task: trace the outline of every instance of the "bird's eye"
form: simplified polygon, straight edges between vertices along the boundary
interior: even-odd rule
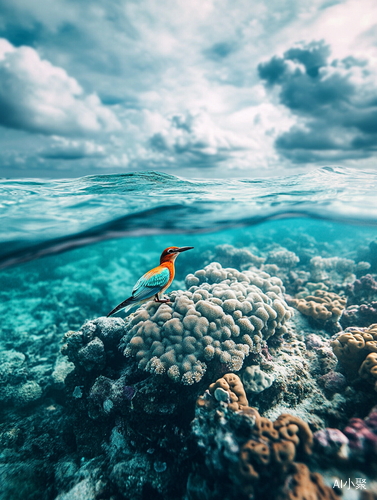
[[[167,252],[167,253],[171,253],[174,251],[172,249],[168,249]]]

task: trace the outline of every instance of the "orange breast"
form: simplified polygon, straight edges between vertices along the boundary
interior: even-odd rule
[[[170,275],[169,281],[161,291],[162,292],[163,292],[168,289],[171,284],[173,280],[175,275],[175,271],[174,262],[170,261],[167,261],[160,265],[160,267],[163,267],[168,268]]]

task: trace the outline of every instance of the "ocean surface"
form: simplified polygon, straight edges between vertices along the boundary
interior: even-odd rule
[[[220,498],[221,482],[228,474],[234,489],[225,491],[223,499],[289,498],[284,477],[270,496],[262,486],[245,487],[246,482],[234,478],[241,437],[231,437],[231,424],[221,438],[227,435],[228,450],[224,459],[200,448],[205,439],[201,423],[194,402],[221,373],[209,367],[203,380],[188,387],[167,382],[166,406],[174,406],[173,397],[192,401],[189,421],[171,409],[166,411],[168,425],[177,429],[173,439],[160,423],[156,432],[152,411],[135,415],[141,383],[160,388],[162,376],[131,368],[123,355],[110,367],[110,353],[99,369],[81,365],[74,354],[60,353],[68,331],[77,332],[85,323],[104,316],[130,295],[137,278],[159,263],[160,254],[168,246],[194,246],[193,250],[180,254],[176,262],[176,276],[168,292],[188,289],[186,277],[216,261],[224,268],[265,273],[282,281],[282,299],[293,311],[288,342],[297,344],[303,367],[288,383],[279,364],[279,347],[267,340],[263,348],[272,352],[264,357],[259,350],[253,363],[275,374],[274,383],[261,391],[248,394],[249,405],[259,409],[261,415],[274,421],[281,412],[291,412],[309,425],[312,433],[337,428],[349,450],[342,459],[339,444],[317,438],[311,459],[300,458],[312,472],[321,474],[334,495],[342,493],[345,499],[361,498],[355,484],[364,484],[371,493],[377,496],[376,481],[377,445],[377,427],[365,423],[377,401],[372,370],[362,377],[358,371],[348,372],[346,364],[334,355],[329,342],[347,328],[367,329],[377,321],[377,173],[338,167],[324,167],[305,174],[254,180],[189,180],[157,172],[94,176],[65,180],[0,180],[0,499],[11,499],[162,499],[203,500]],[[93,389],[99,377],[125,381],[132,390],[133,405],[119,409],[109,395],[96,414]],[[325,319],[300,306],[299,300],[316,294],[317,289],[326,291],[330,303],[342,298],[340,311]],[[357,455],[346,430],[351,418],[358,418],[370,434],[359,439]],[[297,401],[287,396],[289,383],[298,384],[301,377],[307,381]],[[139,426],[133,434],[127,427],[127,421]],[[314,392],[327,402],[323,407],[313,396]],[[116,352],[119,346],[114,344],[109,351]],[[309,498],[339,498],[317,495]],[[173,488],[174,477],[181,477]]]

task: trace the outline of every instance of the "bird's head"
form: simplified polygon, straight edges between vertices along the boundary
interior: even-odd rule
[[[174,262],[174,261],[179,254],[180,253],[191,249],[195,247],[179,247],[173,246],[165,249],[161,255],[160,260],[160,264],[170,261]]]

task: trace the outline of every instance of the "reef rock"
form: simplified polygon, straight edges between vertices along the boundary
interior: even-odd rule
[[[198,400],[195,420],[192,425],[195,438],[204,456],[205,465],[190,475],[187,485],[187,495],[189,500],[194,500],[208,498],[230,500],[241,498],[279,498],[284,499],[293,498],[291,485],[298,498],[316,498],[332,500],[338,498],[332,490],[325,486],[320,474],[312,474],[304,464],[296,463],[297,459],[305,460],[311,455],[312,445],[312,433],[307,423],[294,415],[282,414],[274,421],[261,416],[256,409],[245,405],[247,402],[241,381],[235,374],[227,374],[210,387]],[[216,391],[220,388],[229,394],[228,400],[216,397]],[[291,487],[286,490],[287,483]],[[231,375],[231,385],[228,379]]]
[[[271,277],[267,274],[248,271],[240,272],[232,268],[224,269],[217,263],[213,263],[204,269],[186,277],[187,291],[175,291],[170,294],[170,303],[162,305],[151,301],[126,320],[125,333],[121,343],[125,356],[135,357],[138,361],[138,368],[160,375],[165,374],[173,381],[180,381],[187,386],[201,380],[209,362],[216,361],[224,365],[227,370],[238,371],[242,368],[244,360],[250,353],[260,352],[265,341],[274,335],[279,336],[287,332],[285,323],[291,316],[291,311],[284,300],[282,282],[277,278]]]

